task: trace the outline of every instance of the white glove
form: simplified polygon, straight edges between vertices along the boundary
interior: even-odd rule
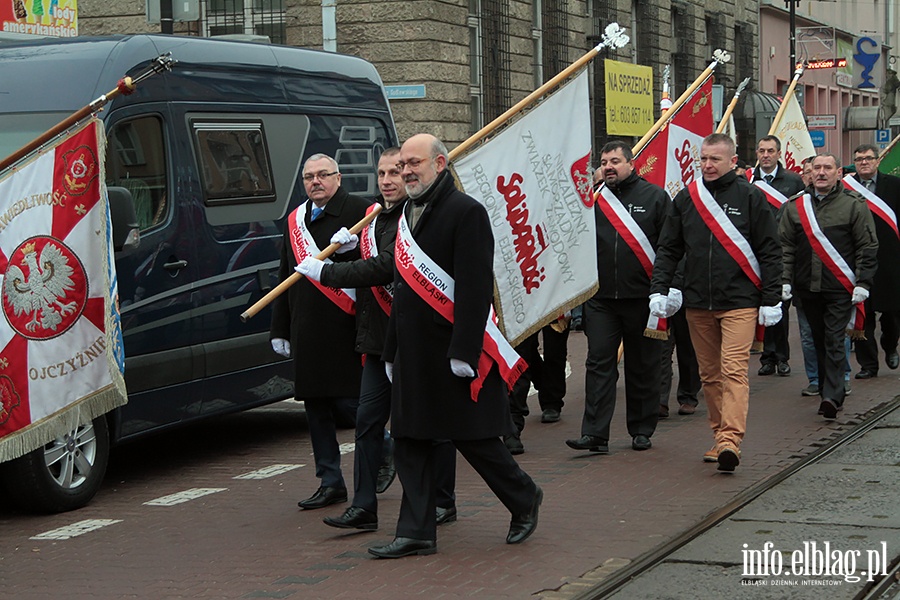
[[[659,318],[665,318],[666,316],[667,296],[658,293],[650,294],[649,301],[649,307],[652,315]]]
[[[782,319],[782,305],[780,301],[776,306],[763,306],[759,308],[758,323],[761,325],[768,327],[775,325]]]
[[[869,291],[861,286],[855,286],[852,292],[852,296],[851,300],[852,304],[858,304],[864,302],[869,296]]]
[[[321,274],[325,263],[317,258],[311,257],[306,257],[295,267],[295,271],[308,278],[317,282],[321,280]]]
[[[792,299],[792,286],[789,284],[783,284],[782,289],[782,300],[785,301]]]
[[[290,343],[288,340],[281,338],[272,338],[271,343],[272,347],[275,352],[280,355],[287,358],[291,356],[291,350]]]
[[[450,363],[451,370],[456,377],[471,378],[475,377],[475,372],[469,364],[459,359],[451,358]]]
[[[393,363],[391,362],[385,362],[385,369],[386,375],[389,381],[392,383],[393,379]]]
[[[682,291],[674,288],[670,288],[668,295],[666,297],[666,318],[673,316],[681,308],[683,301]]]
[[[351,251],[357,248],[359,239],[356,234],[350,234],[346,227],[343,227],[334,234],[330,240],[331,244],[337,243],[342,245],[334,252],[340,254]]]

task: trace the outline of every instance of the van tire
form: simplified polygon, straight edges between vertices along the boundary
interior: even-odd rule
[[[73,510],[84,506],[94,497],[102,483],[108,463],[110,444],[106,417],[101,415],[89,423],[80,425],[65,435],[58,437],[46,445],[3,465],[2,473],[3,485],[8,499],[15,505],[28,512],[55,513]]]

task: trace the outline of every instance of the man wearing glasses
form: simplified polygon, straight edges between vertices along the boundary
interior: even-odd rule
[[[865,339],[856,342],[856,356],[861,369],[855,376],[858,380],[876,377],[879,369],[878,356],[878,347],[875,337],[875,312],[880,313],[881,334],[880,339],[887,367],[897,369],[900,364],[900,356],[897,351],[900,334],[900,262],[900,236],[897,224],[897,213],[900,209],[900,178],[878,171],[879,159],[877,146],[864,144],[857,147],[854,152],[856,175],[845,177],[845,185],[863,194],[873,215],[878,242],[878,268],[875,274],[871,290],[871,296],[865,302]]]
[[[328,287],[304,277],[273,302],[273,314],[270,335],[274,352],[286,357],[293,357],[295,377],[295,398],[304,401],[316,467],[316,475],[321,481],[320,487],[311,497],[297,503],[303,509],[316,509],[347,500],[347,489],[341,472],[339,446],[336,435],[336,421],[355,423],[362,369],[360,357],[355,351],[355,293],[351,290]],[[303,183],[309,199],[288,216],[282,249],[279,279],[285,280],[305,257],[316,255],[331,243],[338,242],[343,244],[331,259],[337,262],[359,259],[358,239],[340,228],[350,228],[364,217],[369,203],[361,198],[351,195],[341,187],[341,175],[337,164],[331,157],[317,153],[304,162]]]

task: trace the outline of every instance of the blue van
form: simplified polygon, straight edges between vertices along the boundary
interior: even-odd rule
[[[84,505],[97,492],[105,470],[110,445],[159,430],[292,397],[292,363],[273,354],[267,337],[271,314],[267,308],[244,324],[239,315],[277,283],[281,234],[286,216],[305,198],[301,174],[303,161],[315,152],[331,155],[340,163],[343,187],[366,198],[377,194],[376,165],[383,149],[397,144],[397,135],[380,76],[371,64],[359,58],[290,47],[191,37],[135,35],[105,38],[44,39],[0,44],[0,157],[7,156],[95,98],[114,88],[119,78],[143,71],[156,57],[169,51],[177,62],[172,71],[155,75],[141,84],[132,95],[116,97],[100,114],[107,131],[106,177],[115,221],[117,204],[133,204],[132,223],[113,222],[117,233],[135,225],[141,232],[138,247],[117,249],[116,261],[126,360],[127,404],[18,459],[0,465],[0,477],[8,496],[23,506],[42,511],[65,511]]]

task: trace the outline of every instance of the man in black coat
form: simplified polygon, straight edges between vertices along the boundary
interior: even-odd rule
[[[781,166],[781,141],[777,136],[767,135],[759,140],[756,151],[759,166],[753,172],[753,183],[763,182],[780,194],[778,199],[767,198],[777,222],[780,218],[783,211],[783,201],[802,191],[805,187],[802,179],[799,175]],[[761,365],[757,375],[766,376],[776,373],[781,376],[790,376],[791,370],[788,362],[790,358],[789,335],[789,316],[790,300],[782,302],[782,318],[779,323],[765,330],[763,351],[760,358]],[[777,208],[774,203],[782,203]],[[761,189],[766,191],[764,185]]]
[[[618,348],[623,343],[627,429],[634,450],[649,450],[659,415],[660,367],[663,331],[659,331],[656,339],[644,335],[648,326],[649,308],[643,300],[649,295],[650,277],[658,239],[670,200],[663,189],[644,180],[635,173],[631,148],[620,140],[607,143],[601,150],[599,173],[606,186],[601,192],[594,210],[596,227],[599,291],[584,304],[584,329],[588,342],[585,388],[585,405],[580,438],[567,440],[569,448],[606,454],[616,399]]]
[[[270,335],[274,351],[284,356],[293,356],[295,375],[295,397],[304,401],[316,467],[316,476],[321,480],[320,487],[311,497],[298,503],[302,509],[315,509],[347,500],[347,492],[340,466],[340,455],[335,426],[336,417],[351,422],[355,420],[362,368],[360,357],[354,350],[356,331],[353,303],[348,294],[340,290],[315,285],[310,279],[303,278],[273,302],[273,315]],[[281,280],[286,279],[307,254],[315,255],[331,243],[333,234],[342,227],[351,227],[363,218],[370,203],[348,193],[340,187],[341,176],[337,163],[327,155],[317,154],[306,160],[303,170],[304,185],[309,199],[287,217],[279,274]],[[348,245],[332,258],[336,261],[359,259],[359,252]],[[301,241],[313,241],[317,251]]]
[[[878,267],[875,273],[870,298],[865,301],[865,340],[856,341],[856,356],[861,369],[855,376],[858,380],[876,377],[879,369],[878,356],[878,347],[875,337],[875,312],[880,313],[881,334],[880,339],[887,367],[897,370],[900,358],[897,351],[900,334],[900,238],[897,233],[897,215],[900,211],[900,178],[891,175],[878,172],[878,148],[870,144],[862,144],[854,150],[855,178],[869,191],[874,193],[894,214],[881,210],[872,210],[879,247],[877,259]]]
[[[512,514],[507,543],[523,542],[536,528],[542,491],[518,465],[499,437],[512,433],[506,385],[493,361],[484,361],[482,354],[493,293],[493,236],[487,212],[477,201],[456,189],[448,165],[448,151],[436,137],[421,133],[408,139],[401,148],[400,162],[409,199],[398,232],[393,305],[383,357],[393,375],[392,422],[397,471],[404,489],[395,539],[387,545],[368,549],[375,556],[387,558],[436,553],[436,531],[433,439],[450,439]],[[453,287],[451,309],[448,301],[450,283]],[[480,390],[471,385],[483,379]]]

